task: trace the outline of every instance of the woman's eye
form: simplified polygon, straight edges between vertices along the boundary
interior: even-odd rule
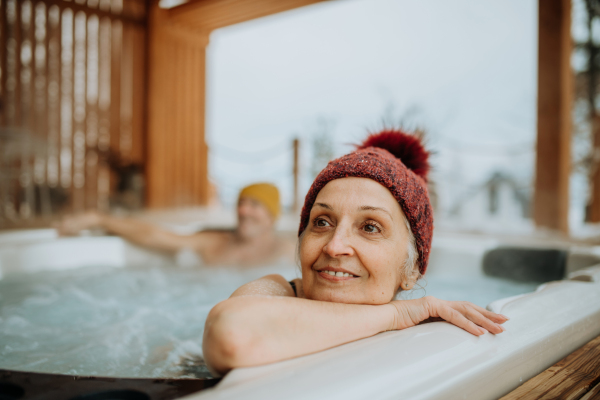
[[[372,224],[365,224],[363,228],[366,232],[371,233],[378,233],[380,230],[376,225]]]
[[[325,227],[329,226],[329,224],[326,220],[322,219],[317,219],[314,221],[314,225],[317,227]]]

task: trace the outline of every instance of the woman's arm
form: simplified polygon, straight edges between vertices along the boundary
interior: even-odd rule
[[[203,348],[204,357],[212,372],[223,374],[234,368],[265,364],[316,352],[388,330],[393,319],[394,310],[390,305],[384,306],[356,305],[309,300],[293,297],[292,288],[283,278],[271,275],[243,286],[235,292],[231,298],[216,305],[208,315],[204,331]],[[266,292],[281,294],[271,295],[257,294]]]
[[[118,235],[129,241],[138,245],[158,250],[172,252],[176,252],[184,248],[189,248],[196,249],[199,245],[199,240],[201,234],[186,236],[176,234],[151,224],[130,218],[119,218],[93,212],[66,217],[61,221],[57,227],[60,233],[66,235],[73,235],[78,233],[82,230],[99,228],[104,230],[111,234]]]
[[[280,276],[272,275],[239,288],[231,298],[220,303],[211,310],[205,326],[203,346],[205,360],[214,372],[222,374],[234,368],[259,365],[283,360],[320,351],[389,330],[403,329],[417,324],[431,317],[442,317],[475,335],[486,333],[476,325],[483,326],[492,333],[500,333],[504,330],[497,324],[505,322],[506,318],[468,303],[458,302],[446,302],[428,297],[416,300],[398,301],[383,305],[363,305],[326,302],[295,298],[289,284]],[[262,286],[262,293],[288,293],[271,296],[259,295]]]

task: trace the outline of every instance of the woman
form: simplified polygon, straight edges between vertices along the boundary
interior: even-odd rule
[[[211,311],[206,322],[203,345],[205,360],[214,373],[223,374],[234,368],[265,364],[316,352],[382,332],[409,328],[427,320],[441,318],[477,336],[490,332],[496,334],[505,331],[501,325],[509,319],[467,302],[445,301],[430,297],[413,300],[394,300],[401,290],[411,290],[419,278],[425,274],[431,246],[433,218],[427,190],[428,154],[418,138],[399,131],[385,131],[370,137],[355,151],[331,162],[317,177],[305,199],[299,230],[299,255],[302,278],[289,282],[279,275],[270,275],[247,284],[236,290],[230,298],[216,305]]]

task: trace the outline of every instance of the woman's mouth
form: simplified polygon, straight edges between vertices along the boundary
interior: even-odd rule
[[[332,281],[339,281],[348,280],[354,278],[358,277],[357,276],[345,271],[342,271],[330,269],[325,269],[318,271],[319,276],[323,277],[325,279]]]

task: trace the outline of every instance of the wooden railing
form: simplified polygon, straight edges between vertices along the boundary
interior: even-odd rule
[[[141,202],[145,147],[144,142],[145,120],[147,5],[145,0],[0,0],[0,228],[34,224],[41,219],[46,220],[63,212],[75,212],[90,209],[107,209],[111,201],[133,208]]]

